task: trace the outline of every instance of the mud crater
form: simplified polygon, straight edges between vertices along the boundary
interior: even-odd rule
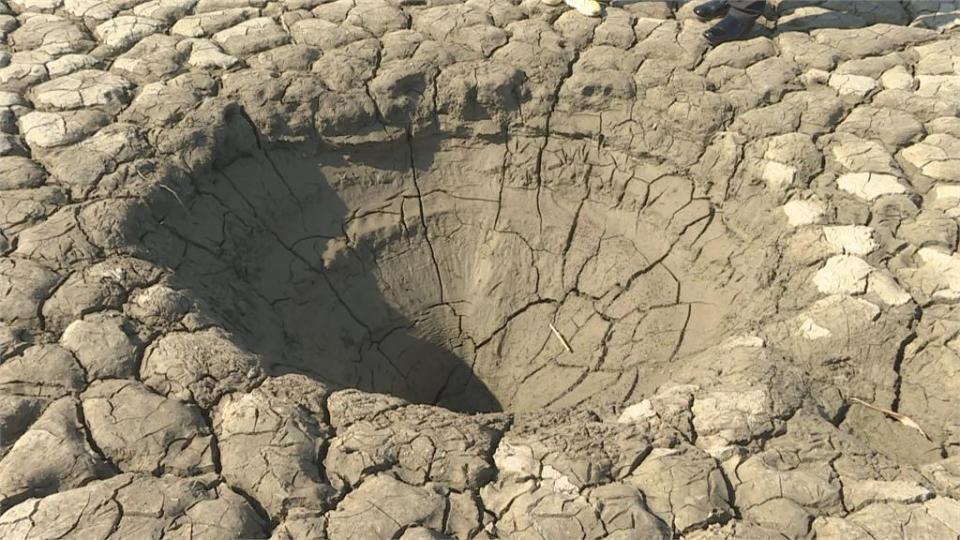
[[[437,404],[457,411],[524,411],[592,403],[624,403],[637,393],[638,381],[682,356],[710,347],[737,325],[729,320],[730,306],[744,286],[729,265],[704,264],[704,260],[726,260],[734,246],[708,200],[698,196],[694,181],[657,164],[602,147],[595,141],[559,137],[470,139],[407,136],[397,140],[332,149],[252,145],[229,164],[198,180],[189,211],[166,222],[186,244],[174,283],[200,297],[247,348],[260,354],[269,373],[306,373],[336,385],[395,395],[414,402]]]

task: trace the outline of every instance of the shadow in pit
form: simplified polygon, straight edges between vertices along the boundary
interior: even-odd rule
[[[183,247],[178,254],[151,261],[174,269],[169,286],[186,291],[216,323],[231,332],[241,346],[261,356],[268,375],[300,373],[340,387],[394,395],[418,403],[436,404],[461,412],[492,412],[502,410],[499,402],[464,359],[472,357],[472,343],[459,333],[459,319],[453,307],[443,302],[442,289],[428,237],[415,174],[426,162],[413,167],[413,146],[406,140],[350,149],[364,159],[348,159],[338,151],[269,146],[242,111],[230,110],[224,115],[225,144],[234,155],[215,164],[210,174],[190,177],[194,192],[184,206],[165,217],[160,227],[167,239]],[[395,193],[400,200],[398,216],[388,196],[379,211],[370,208],[375,201],[364,199],[372,193]],[[349,223],[359,220],[365,225],[348,236]],[[333,182],[322,173],[321,165],[337,174]],[[168,249],[148,250],[155,253],[172,252]]]

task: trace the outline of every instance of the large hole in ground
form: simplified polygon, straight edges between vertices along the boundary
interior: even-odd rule
[[[459,411],[527,410],[629,400],[652,372],[668,370],[675,359],[710,346],[735,329],[730,315],[739,293],[752,288],[727,265],[734,245],[708,200],[698,197],[694,182],[662,166],[608,150],[589,140],[504,137],[498,140],[411,139],[332,150],[259,149],[195,181],[198,192],[183,216],[166,221],[186,242],[175,283],[203,300],[245,345],[263,356],[270,373],[302,372],[339,385],[390,394]]]

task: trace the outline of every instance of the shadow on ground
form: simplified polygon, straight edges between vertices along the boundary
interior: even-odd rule
[[[187,202],[187,211],[168,216],[163,225],[184,245],[180,259],[151,261],[175,269],[170,286],[188,291],[240,344],[261,356],[268,374],[303,373],[335,385],[394,395],[414,402],[437,404],[462,412],[500,411],[500,403],[464,360],[472,354],[472,343],[462,335],[455,306],[445,304],[418,202],[410,146],[404,141],[353,149],[350,161],[334,150],[270,147],[240,112],[227,117],[234,138],[244,146],[230,163],[215,166],[212,173],[192,178],[197,193]],[[357,202],[376,186],[380,192],[394,184],[406,215],[397,216],[385,211],[381,221],[356,214]],[[320,165],[337,167],[347,175],[333,182],[321,172]],[[365,226],[348,236],[350,223],[363,217]],[[338,189],[354,199],[352,206],[345,203]]]

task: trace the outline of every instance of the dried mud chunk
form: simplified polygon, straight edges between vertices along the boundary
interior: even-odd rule
[[[761,505],[770,500],[782,497],[810,510],[827,513],[842,510],[842,499],[840,479],[827,461],[817,461],[805,462],[800,454],[787,450],[781,453],[776,448],[750,457],[736,469],[735,486],[738,506],[745,510]]]
[[[572,10],[565,10],[553,23],[553,30],[559,33],[567,40],[570,48],[577,49],[584,49],[590,42],[593,38],[593,34],[595,30],[602,22],[599,18],[591,18],[585,19],[577,13]],[[673,30],[676,30],[676,25],[669,21],[663,25],[668,27]]]
[[[805,186],[822,168],[822,157],[811,136],[800,133],[794,133],[775,136],[767,140],[763,158],[766,167],[764,173],[768,172],[770,166],[775,165],[785,170],[790,184],[795,182]]]
[[[636,86],[633,78],[630,74],[612,70],[607,70],[600,72],[577,72],[565,80],[559,95],[559,106],[572,111],[587,110],[591,111],[606,110],[619,102],[631,102],[636,95]]]
[[[0,90],[11,92],[23,93],[32,86],[48,78],[48,72],[42,63],[28,62],[15,62],[0,68]]]
[[[512,66],[526,75],[526,85],[530,92],[530,98],[523,103],[524,119],[528,122],[535,122],[531,125],[539,128],[553,109],[556,98],[554,89],[558,87],[566,73],[568,64],[573,58],[572,52],[562,49],[547,48],[537,44],[514,40],[497,50],[491,58],[500,63]]]
[[[378,475],[365,481],[356,489],[347,495],[336,509],[329,513],[327,532],[331,540],[354,538],[391,538],[407,528],[416,525],[442,530],[443,526],[444,510],[447,504],[444,497],[428,489],[408,485],[385,475]]]
[[[139,125],[150,124],[161,126],[168,126],[178,121],[197,106],[202,100],[215,92],[217,82],[210,75],[203,73],[188,73],[166,81],[153,83],[143,86],[128,108],[120,116],[121,121]]]
[[[46,15],[30,17],[16,30],[9,36],[16,50],[22,51],[35,50],[57,56],[65,54],[86,52],[94,48],[95,43],[86,31],[79,25],[67,19],[56,16]]]
[[[499,476],[512,476],[520,479],[531,478],[552,479],[577,490],[626,478],[650,451],[650,444],[643,425],[602,422],[587,415],[580,416],[560,413],[540,418],[530,415],[523,416],[502,439],[494,456]]]
[[[190,46],[190,55],[187,62],[192,68],[203,70],[226,70],[232,68],[240,62],[240,59],[235,56],[229,54],[225,54],[218,45],[209,40],[203,39],[191,39],[185,41],[186,46]]]
[[[585,73],[596,73],[610,71],[621,72],[632,75],[642,63],[642,58],[629,54],[625,54],[616,48],[607,46],[593,46],[581,53],[574,67],[574,71]]]
[[[365,397],[353,392],[339,392],[330,397],[331,424],[337,426],[337,437],[331,440],[324,463],[331,481],[336,486],[351,486],[363,482],[364,477],[374,472],[389,471],[403,481],[419,485],[429,481],[442,482],[458,490],[477,488],[492,477],[494,472],[490,459],[499,433],[500,419],[496,417],[466,417],[442,409],[420,405],[409,405],[397,408],[402,402],[365,403]],[[346,425],[339,411],[343,409],[352,410],[354,406],[366,408],[366,412],[356,416]],[[345,407],[348,402],[356,405]]]
[[[939,301],[952,301],[960,298],[960,255],[941,248],[929,247],[924,247],[917,250],[915,257],[915,267],[901,268],[898,274],[915,298]]]
[[[28,260],[12,258],[2,258],[0,262],[0,315],[0,321],[15,327],[33,324],[38,318],[38,310],[41,304],[48,296],[59,280],[58,275],[44,266]]]
[[[369,84],[370,92],[383,118],[387,123],[402,126],[428,121],[432,118],[433,106],[432,93],[437,69],[431,66],[412,62],[402,62],[380,70],[376,77]]]
[[[180,516],[176,517],[162,537],[174,540],[192,540],[196,538],[209,538],[213,540],[231,540],[239,538],[264,538],[267,524],[263,523],[256,511],[245,498],[221,483],[215,489],[210,497],[186,508]]]
[[[825,265],[813,276],[813,282],[820,292],[827,294],[842,294],[857,295],[865,293],[867,288],[867,278],[874,268],[861,258],[850,255],[835,255],[826,261]]]
[[[3,440],[0,440],[0,460],[5,456],[9,449],[18,439],[39,417],[51,401],[47,398],[6,394],[0,396],[0,430],[3,434]]]
[[[97,0],[63,0],[64,11],[78,18],[86,18],[101,21],[109,19],[113,17],[120,11],[132,7],[139,2],[136,0],[117,0],[105,2]]]
[[[106,378],[131,378],[135,375],[137,358],[140,342],[129,322],[117,312],[94,313],[70,324],[64,331],[60,341],[61,345],[75,355],[91,380]]]
[[[910,332],[896,317],[880,317],[880,307],[863,299],[842,295],[833,295],[817,301],[800,314],[784,322],[770,325],[765,332],[769,342],[784,350],[803,366],[809,366],[812,379],[841,385],[851,395],[860,395],[879,404],[888,404],[893,397],[891,389],[897,376],[893,368],[900,345]]]
[[[291,25],[290,30],[292,38],[295,43],[318,47],[326,53],[354,42],[371,37],[364,29],[349,25],[338,25],[322,19],[303,19]]]
[[[844,484],[845,504],[850,510],[855,511],[865,507],[871,504],[885,502],[906,504],[925,501],[935,496],[930,490],[914,482],[897,481],[862,480],[860,481],[849,481]]]
[[[16,190],[23,189],[35,188],[43,184],[46,177],[44,169],[31,159],[17,156],[9,156],[7,157],[0,157],[0,191]]]
[[[244,56],[282,45],[288,42],[291,37],[269,17],[262,17],[247,20],[237,25],[214,34],[213,41],[222,46],[227,53],[237,56]]]
[[[613,46],[621,49],[626,50],[633,46],[636,42],[636,36],[633,27],[635,19],[629,12],[622,10],[609,10],[602,23],[594,30],[593,46],[608,45]]]
[[[829,78],[828,85],[837,91],[839,95],[845,102],[853,104],[861,102],[865,100],[879,88],[879,84],[874,78],[864,76],[841,73],[833,73]]]
[[[109,116],[102,111],[90,109],[59,112],[45,112],[35,111],[27,114],[20,118],[20,130],[27,144],[33,149],[45,149],[75,143],[85,138],[110,122]]]
[[[86,384],[85,376],[79,364],[70,352],[56,345],[36,345],[27,349],[19,356],[6,360],[0,367],[0,389],[16,394],[55,398],[80,391]]]
[[[744,520],[778,531],[782,535],[790,539],[799,540],[809,538],[809,532],[815,516],[793,501],[786,498],[774,498],[750,508],[743,513]]]
[[[294,136],[306,137],[314,133],[313,112],[317,100],[326,100],[328,94],[318,75],[303,73],[286,73],[276,76],[270,72],[259,70],[247,70],[232,74],[227,74],[223,77],[221,94],[237,98],[262,135],[273,137]]]
[[[605,530],[614,535],[618,533],[623,534],[623,538],[668,539],[673,536],[669,526],[651,513],[646,504],[642,493],[632,486],[622,483],[613,483],[593,488],[585,492],[586,498],[599,509],[599,516],[604,525]]]
[[[921,504],[904,505],[887,503],[871,505],[846,517],[842,525],[834,518],[819,520],[813,525],[818,537],[830,540],[869,538],[947,538],[956,536],[960,531],[960,502],[944,498],[937,498]]]
[[[231,483],[257,499],[273,519],[281,519],[292,508],[319,511],[328,509],[333,490],[324,480],[317,462],[326,445],[327,427],[324,422],[322,403],[327,391],[324,386],[300,374],[267,379],[259,388],[248,394],[232,394],[223,399],[213,415],[214,428],[218,436],[222,474]]]
[[[945,496],[960,500],[960,456],[955,455],[948,458],[922,466],[922,470],[924,477],[928,479],[935,490],[938,496]]]
[[[66,280],[43,305],[43,315],[48,331],[60,333],[72,322],[85,314],[110,308],[117,309],[121,308],[128,290],[155,281],[159,276],[159,269],[142,260],[127,258],[109,258],[70,275]]]
[[[325,516],[319,515],[311,511],[305,511],[301,512],[297,511],[290,514],[275,528],[269,540],[323,540],[327,538],[326,533],[327,522]]]
[[[143,382],[160,393],[185,401],[194,402],[205,408],[211,407],[224,395],[231,392],[248,390],[257,385],[263,378],[259,357],[238,347],[225,332],[215,329],[210,329],[191,333],[171,333],[157,340],[146,352],[140,372]]]
[[[373,78],[377,70],[377,60],[379,53],[379,42],[373,38],[352,43],[329,53],[324,54],[312,67],[312,71],[316,74],[326,87],[336,92],[348,92],[363,88],[366,82]]]
[[[617,420],[621,424],[641,424],[653,438],[653,444],[657,447],[671,448],[685,440],[692,440],[696,437],[692,423],[693,415],[692,408],[695,392],[699,390],[698,385],[661,385],[657,393],[645,399],[624,408]]]
[[[377,118],[375,104],[364,91],[355,91],[346,93],[334,92],[325,94],[321,99],[315,118],[317,130],[322,136],[331,137],[337,137],[355,135],[366,135],[382,130],[382,125]]]
[[[83,206],[77,214],[78,225],[88,241],[104,254],[141,254],[150,252],[139,247],[138,242],[156,221],[142,201],[130,198],[121,198],[117,200],[100,199]]]
[[[232,540],[238,538],[264,538],[263,525],[250,505],[239,495],[222,485],[213,477],[198,479],[180,479],[169,475],[159,478],[124,474],[79,488],[61,492],[42,499],[26,501],[0,516],[0,538],[45,538],[49,537],[104,538],[114,535],[120,538],[207,538],[215,540]]]
[[[383,52],[380,61],[385,64],[398,60],[408,60],[416,54],[420,47],[427,38],[422,34],[414,30],[399,30],[385,35],[379,40],[383,45]]]
[[[575,540],[603,537],[606,531],[593,505],[573,490],[556,490],[551,487],[538,487],[532,480],[524,483],[504,486],[503,494],[497,493],[500,482],[485,486],[483,493],[485,506],[500,515],[496,523],[495,532],[497,536],[506,538],[523,537],[523,532],[534,532],[538,537],[565,540]],[[501,497],[509,498],[509,502],[505,507],[496,500]],[[657,538],[656,531],[642,531],[649,536],[644,537]]]
[[[390,4],[374,2],[361,2],[351,9],[344,22],[346,24],[362,28],[374,35],[380,37],[389,32],[408,28],[410,23],[410,16],[398,7]]]
[[[173,474],[181,476],[214,471],[210,431],[197,407],[155,394],[138,382],[130,381],[112,380],[93,384],[82,395],[84,415],[94,441],[107,457],[123,471],[156,474]]]
[[[113,50],[126,50],[145,37],[160,32],[165,25],[162,21],[133,15],[122,15],[104,22],[96,27],[94,33],[100,40],[101,44]]]
[[[865,172],[861,173],[846,173],[837,178],[837,188],[852,194],[861,199],[868,201],[873,201],[885,195],[895,195],[908,193],[908,189],[895,175],[876,173]]]
[[[770,38],[758,37],[748,40],[725,43],[711,49],[707,52],[702,63],[697,68],[698,72],[708,73],[711,69],[723,66],[738,69],[744,69],[762,60],[776,56],[776,48]]]
[[[925,309],[924,316],[917,328],[917,339],[906,348],[901,366],[902,381],[899,411],[915,420],[936,441],[942,441],[949,448],[960,447],[960,420],[957,416],[958,397],[954,389],[960,382],[960,344],[955,337],[960,328],[960,314],[954,305],[934,305]]]
[[[903,146],[912,141],[924,130],[923,125],[911,115],[904,112],[891,109],[876,108],[872,106],[862,106],[853,110],[838,127],[838,131],[848,132],[867,139],[875,138],[880,140],[890,148],[897,148]]]
[[[938,246],[952,250],[957,247],[958,235],[957,221],[935,210],[933,211],[924,211],[914,219],[903,222],[897,232],[897,237],[917,246],[922,247],[931,247]]]
[[[38,224],[52,214],[67,201],[66,195],[60,187],[52,185],[45,185],[37,188],[5,191],[0,199],[0,229],[4,230],[9,237]]]
[[[138,84],[145,84],[169,78],[177,73],[186,59],[190,47],[180,45],[180,40],[161,34],[156,34],[144,38],[127,52],[115,59],[111,67],[111,71],[126,76]]]
[[[522,480],[513,477],[501,478],[480,490],[486,512],[499,516],[492,532],[502,537],[523,537],[534,531],[537,538],[580,539],[591,538],[629,538],[662,539],[672,538],[671,528],[649,511],[639,490],[628,484],[616,482],[578,492],[577,488],[554,476],[538,481],[532,479]]]
[[[15,253],[57,267],[69,267],[78,263],[91,262],[102,256],[101,250],[89,241],[79,224],[77,207],[73,206],[61,209],[44,221],[30,227],[21,232],[17,249]]]
[[[419,527],[410,527],[405,530],[399,538],[401,540],[449,540],[451,537],[435,530],[429,528]]]
[[[91,55],[85,54],[72,54],[65,55],[47,63],[46,67],[51,79],[65,76],[83,70],[97,68],[100,64],[100,60]]]
[[[716,462],[706,454],[695,448],[688,447],[675,449],[654,449],[633,473],[629,481],[644,493],[648,505],[654,514],[681,533],[713,523],[725,521],[731,517],[730,496],[725,479]]]
[[[196,14],[178,19],[169,30],[171,34],[197,38],[209,36],[238,24],[246,20],[256,17],[259,13],[257,9],[246,7],[233,8]]]
[[[160,283],[138,291],[132,294],[129,301],[125,307],[125,311],[132,317],[152,327],[163,328],[173,325],[192,309],[193,303],[184,292],[170,288],[167,284]]]
[[[710,391],[696,396],[692,407],[693,423],[697,433],[697,445],[709,452],[737,443],[745,443],[775,433],[782,425],[782,419],[795,409],[800,403],[781,399],[779,389],[754,388],[750,389]]]
[[[397,397],[385,394],[366,393],[356,390],[349,389],[333,393],[330,397],[327,405],[330,416],[329,423],[338,431],[364,419],[378,416],[382,413],[387,411],[401,408],[410,404],[406,401]]]
[[[29,497],[40,497],[62,490],[69,489],[83,485],[94,479],[105,477],[111,473],[109,466],[88,444],[78,412],[79,404],[73,397],[65,397],[49,405],[43,415],[19,438],[0,463],[0,508],[6,509]]]
[[[31,91],[32,100],[39,111],[59,111],[92,107],[102,107],[108,109],[117,110],[129,101],[133,84],[121,76],[98,70],[81,70],[37,85]]]
[[[732,520],[723,525],[713,525],[701,530],[692,531],[684,536],[685,540],[744,540],[748,539],[765,540],[773,539],[782,540],[787,538],[778,527],[768,528],[744,520],[738,521]]]
[[[960,110],[960,105],[956,100],[944,99],[939,97],[923,96],[918,95],[908,89],[888,89],[877,94],[872,100],[872,104],[877,107],[894,109],[903,111],[913,116],[921,122],[927,122],[945,116],[956,116]]]
[[[288,44],[261,53],[247,60],[247,64],[255,70],[268,70],[275,73],[284,73],[297,71],[302,72],[310,71],[311,67],[322,54],[321,50],[312,46],[297,44]]]
[[[200,0],[195,4],[194,13],[205,13],[222,10],[229,7],[247,7],[261,9],[267,5],[267,0]],[[294,6],[290,9],[296,9]],[[312,1],[310,0],[301,0],[304,1]]]
[[[680,441],[664,427],[671,428],[712,456],[719,459],[726,455],[735,447],[756,447],[769,437],[784,432],[786,419],[790,418],[801,405],[803,393],[796,371],[781,354],[764,347],[762,339],[754,335],[733,339],[678,362],[668,375],[668,385],[659,383],[665,376],[653,376],[642,385],[659,385],[660,390],[649,398],[624,410],[619,421],[644,423],[660,431],[658,445],[663,446],[666,441]]]
[[[738,115],[731,129],[751,138],[792,133],[797,131],[812,135],[830,132],[843,117],[845,113],[844,105],[830,89],[817,89],[790,93],[781,102],[765,107],[750,110]]]
[[[878,24],[865,28],[854,29],[842,28],[826,28],[813,31],[814,38],[817,42],[830,46],[849,58],[859,58],[886,54],[897,51],[907,45],[915,44],[934,39],[936,35],[935,31],[923,29],[898,26],[887,24]]]
[[[489,16],[481,11],[469,7],[465,5],[452,5],[429,8],[419,13],[413,22],[412,28],[432,37],[435,41],[461,45],[488,56],[497,48],[508,42],[507,32],[490,24]]]
[[[843,133],[829,137],[830,153],[845,170],[856,173],[862,173],[866,172],[896,175],[899,173],[899,168],[893,158],[880,143],[870,140],[862,139],[856,136]]]
[[[70,191],[73,198],[79,200],[86,198],[97,186],[103,176],[116,170],[119,164],[150,155],[150,150],[142,130],[132,124],[116,123],[103,129],[80,143],[64,148],[52,151],[50,155],[44,158],[54,179]]]
[[[944,134],[934,134],[927,136],[922,142],[903,150],[902,154],[903,158],[925,175],[935,179],[951,182],[960,182],[960,139]]]

